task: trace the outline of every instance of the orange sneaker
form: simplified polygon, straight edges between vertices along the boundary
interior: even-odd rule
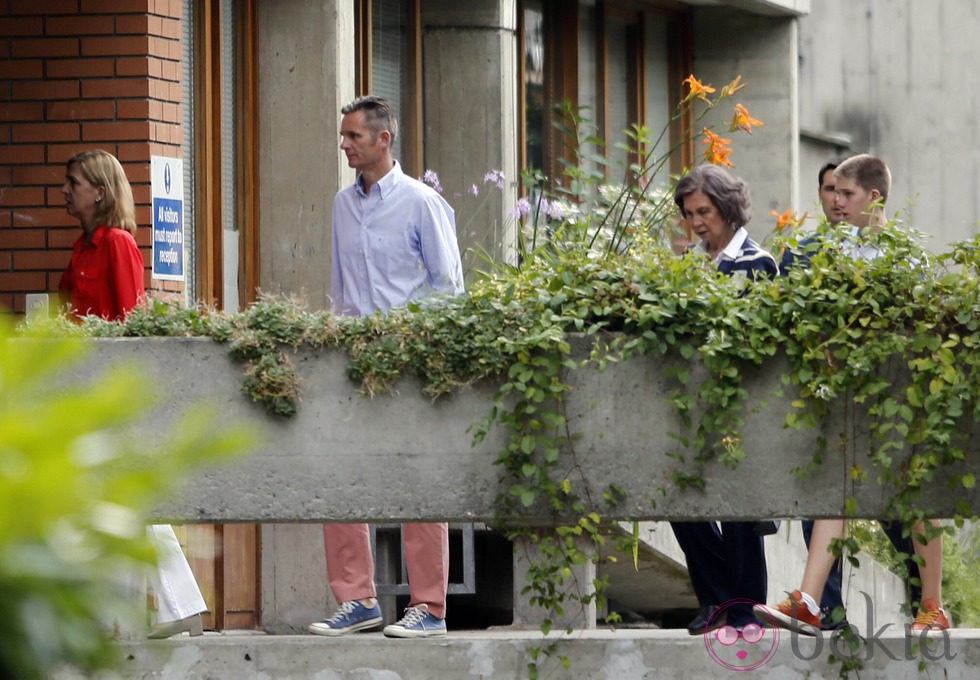
[[[930,634],[941,634],[951,628],[951,620],[947,613],[942,609],[936,601],[929,599],[925,599],[919,608],[918,613],[913,623],[911,624],[910,631],[912,635],[918,636],[925,632],[927,636]]]
[[[820,634],[820,615],[811,613],[803,601],[800,591],[796,590],[791,593],[787,599],[772,607],[765,605],[754,605],[753,610],[757,617],[769,624],[794,631],[805,635],[816,636]]]

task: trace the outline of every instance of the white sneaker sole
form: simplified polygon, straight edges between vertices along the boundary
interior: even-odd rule
[[[814,626],[787,615],[776,609],[761,605],[754,605],[753,611],[757,617],[770,624],[786,629],[797,632],[804,635],[816,637],[821,633],[819,627]]]
[[[448,635],[446,629],[413,630],[392,626],[386,626],[382,632],[386,637],[401,638],[414,638],[439,637]]]
[[[331,628],[325,624],[317,622],[309,625],[308,630],[313,634],[330,637],[335,637],[366,630],[378,627],[383,621],[382,617],[375,618],[366,620],[342,629]]]

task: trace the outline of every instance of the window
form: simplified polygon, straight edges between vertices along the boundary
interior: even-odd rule
[[[627,165],[633,161],[618,145],[628,140],[624,131],[638,123],[647,125],[655,133],[669,124],[690,57],[689,18],[686,12],[627,2],[584,0],[574,3],[551,0],[525,0],[521,3],[522,105],[524,114],[521,149],[522,166],[540,169],[553,178],[561,177],[562,159],[573,160],[559,132],[555,130],[555,106],[567,101],[580,108],[581,114],[595,125],[599,137],[605,143],[605,157],[609,162],[608,181],[620,181]],[[679,150],[672,169],[680,169],[691,149]],[[675,139],[680,138],[681,127],[671,130]],[[669,149],[670,139],[663,140],[663,150]]]
[[[202,301],[228,311],[236,311],[255,298],[259,279],[258,263],[257,144],[257,92],[255,60],[255,0],[184,0],[183,116],[185,133],[183,143],[185,179],[185,245],[188,267],[186,293],[189,301]]]
[[[401,162],[406,173],[415,176],[422,176],[421,122],[422,118],[421,71],[420,0],[359,0],[357,7],[359,68],[357,95],[375,94],[391,101],[399,117],[399,134],[395,141],[393,155]]]

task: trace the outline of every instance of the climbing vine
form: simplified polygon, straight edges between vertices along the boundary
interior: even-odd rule
[[[705,368],[702,378],[676,368],[670,400],[689,428],[670,442],[652,443],[651,455],[668,455],[677,462],[672,484],[702,487],[701,466],[715,458],[733,467],[753,452],[744,450],[739,436],[746,393],[741,384],[744,371],[782,353],[788,360],[782,382],[795,407],[785,423],[791,427],[816,427],[836,403],[862,412],[873,469],[851,469],[853,478],[873,478],[889,487],[894,514],[908,522],[930,516],[919,493],[945,468],[976,455],[972,434],[980,417],[980,285],[980,238],[957,244],[938,256],[925,253],[913,231],[893,223],[871,238],[882,256],[866,262],[840,256],[843,236],[831,231],[820,234],[809,264],[775,280],[751,283],[724,276],[697,254],[679,255],[671,248],[674,220],[668,182],[649,182],[651,176],[662,176],[672,149],[663,149],[663,139],[638,126],[629,135],[637,157],[622,187],[599,186],[603,172],[569,169],[571,195],[553,192],[541,175],[527,174],[528,198],[519,214],[522,249],[519,262],[494,267],[459,297],[430,299],[381,315],[349,319],[307,309],[290,299],[263,298],[238,315],[152,303],[117,324],[88,319],[80,327],[64,323],[65,332],[98,335],[204,336],[228,344],[231,355],[245,364],[244,392],[283,418],[297,409],[302,382],[285,349],[334,347],[349,354],[348,374],[369,395],[391,391],[404,376],[415,376],[432,399],[478,381],[494,380],[497,394],[484,420],[472,425],[474,441],[479,442],[494,428],[504,428],[509,436],[496,461],[500,470],[499,521],[528,551],[528,601],[548,611],[542,630],[547,633],[573,609],[603,598],[604,582],[576,583],[575,567],[595,559],[623,497],[621,488],[590,489],[579,472],[573,432],[563,410],[570,372],[643,357],[699,357]],[[678,116],[697,104],[701,114],[742,89],[738,78],[711,99],[714,90],[691,77]],[[520,516],[530,508],[549,508],[556,517],[578,517],[545,533],[520,527]],[[729,164],[727,141],[705,126],[701,133],[706,161]],[[580,112],[566,109],[566,128],[580,144],[591,138]],[[566,662],[556,644],[532,650],[528,675],[536,677],[542,653]],[[973,488],[976,477],[963,468],[949,479],[952,490]],[[784,229],[768,245],[775,253],[796,245],[796,235]],[[762,125],[737,106],[730,131]],[[592,351],[585,359],[571,350],[573,336],[590,338]],[[857,513],[859,499],[848,498],[842,510]],[[825,450],[813,451],[813,465],[819,465]],[[959,515],[972,516],[971,508],[962,504]]]

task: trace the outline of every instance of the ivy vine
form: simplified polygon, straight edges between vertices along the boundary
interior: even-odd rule
[[[791,427],[817,427],[835,402],[862,409],[874,470],[851,469],[854,478],[874,478],[892,490],[891,508],[906,522],[931,516],[919,493],[943,470],[977,455],[973,435],[980,418],[980,237],[954,245],[942,255],[927,254],[913,231],[893,223],[872,237],[882,256],[868,262],[842,257],[840,235],[822,232],[809,264],[775,280],[750,283],[723,276],[697,255],[678,256],[670,246],[673,217],[669,186],[638,181],[664,168],[671,149],[641,153],[624,187],[598,187],[604,172],[569,168],[570,203],[542,211],[548,188],[540,175],[525,176],[533,200],[523,216],[521,261],[514,266],[495,266],[459,297],[432,299],[381,315],[353,318],[311,311],[293,299],[264,297],[236,315],[153,302],[117,324],[88,318],[80,327],[64,322],[62,331],[104,336],[204,336],[227,344],[233,357],[245,363],[244,392],[278,416],[289,417],[298,407],[302,382],[286,350],[333,347],[348,353],[348,374],[368,396],[391,391],[403,377],[414,376],[433,399],[478,381],[493,381],[498,390],[485,418],[471,427],[475,443],[500,426],[510,435],[496,461],[500,469],[499,524],[530,547],[527,598],[547,612],[541,631],[547,633],[574,608],[602,600],[606,583],[577,584],[574,567],[595,559],[623,497],[621,488],[592,489],[583,480],[575,455],[575,436],[563,411],[569,373],[642,356],[700,358],[706,370],[699,377],[677,368],[671,402],[690,429],[653,452],[676,459],[675,485],[703,486],[701,467],[713,458],[735,467],[747,454],[739,439],[746,394],[741,385],[744,371],[783,353],[788,359],[782,380],[794,406],[785,423]],[[520,527],[520,516],[532,507],[579,519],[547,533]],[[677,117],[696,105],[708,110],[717,104],[706,87],[694,79]],[[567,130],[580,145],[592,139],[579,112],[565,109]],[[536,678],[542,654],[568,664],[556,643],[532,650],[527,673]],[[706,160],[726,162],[725,140],[705,128]],[[660,149],[661,138],[638,126],[630,134],[634,150]],[[954,490],[975,487],[975,475],[961,467],[948,481]],[[593,351],[583,360],[570,349],[574,335],[590,338]],[[779,232],[767,246],[775,252],[797,245],[794,234]],[[736,109],[731,130],[759,123]],[[857,513],[859,499],[849,498],[842,509],[848,516]],[[727,98],[743,87],[737,79],[721,90]],[[964,503],[956,520],[976,514]],[[811,465],[819,465],[825,451],[817,449]]]

